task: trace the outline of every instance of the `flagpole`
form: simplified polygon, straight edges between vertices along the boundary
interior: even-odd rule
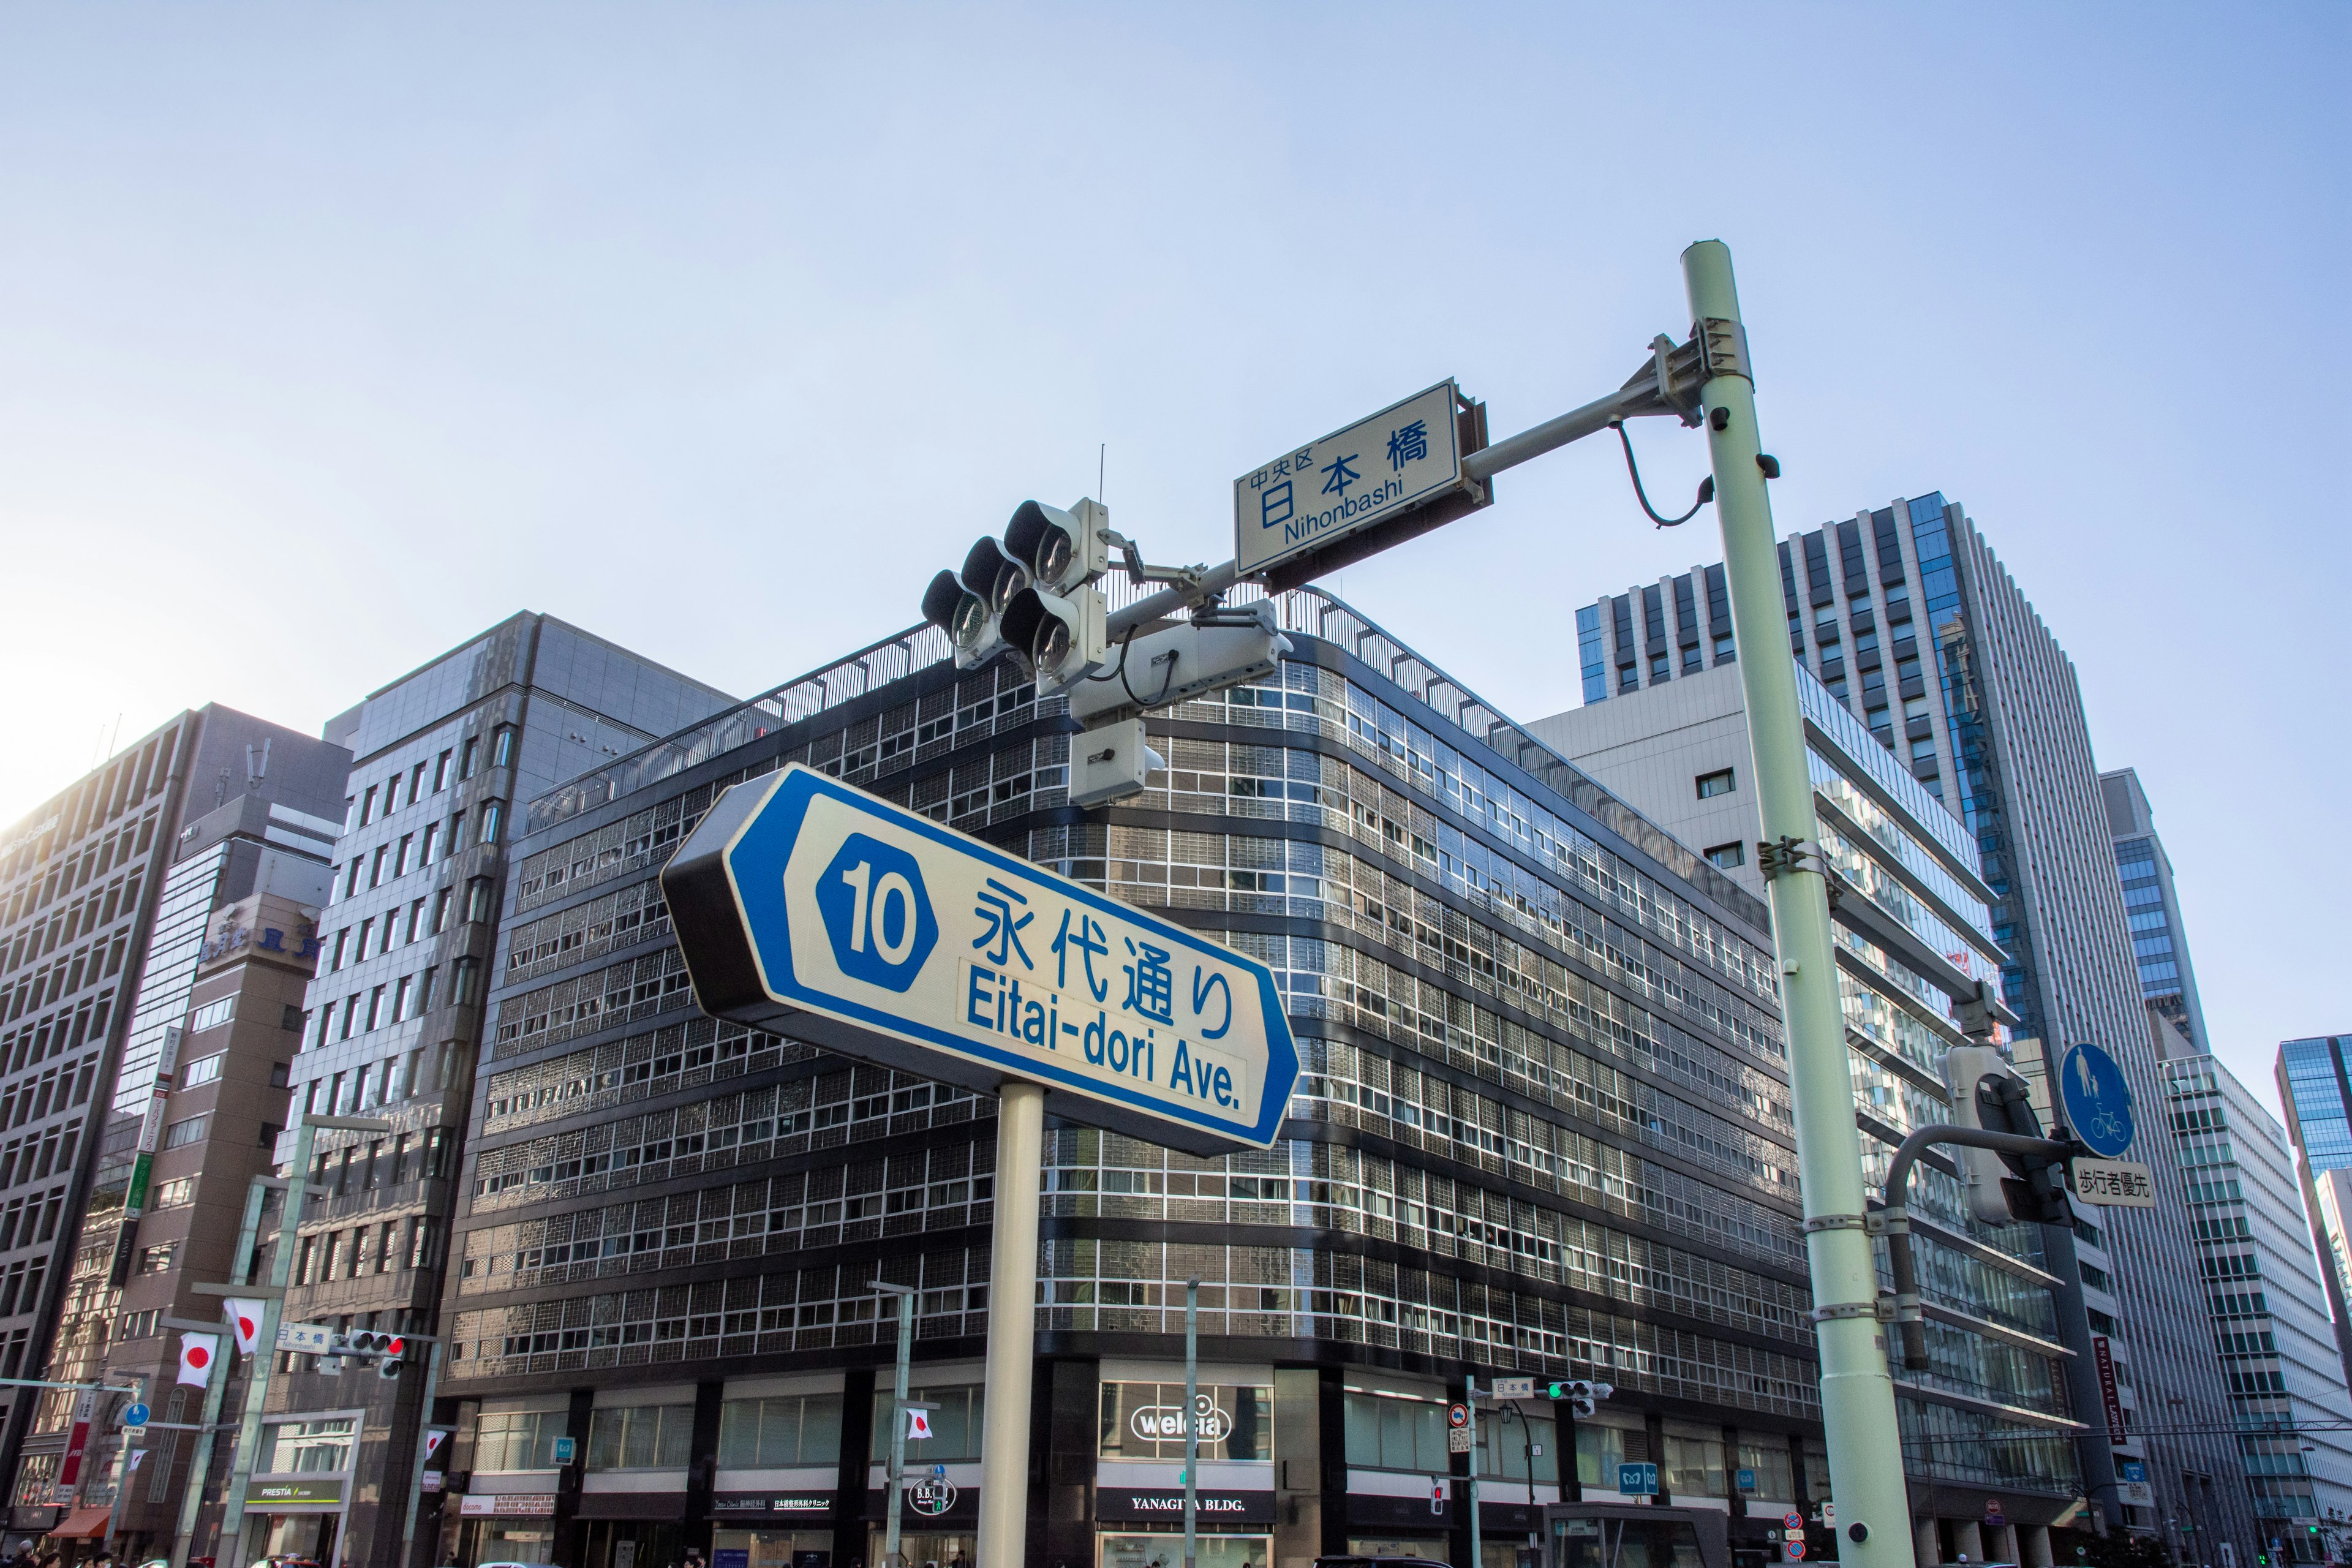
[[[873,1287],[877,1291],[897,1296],[898,1310],[897,1347],[887,1484],[886,1546],[883,1568],[903,1568],[900,1552],[901,1519],[909,1363],[913,1329],[914,1288],[875,1281]]]
[[[224,1403],[227,1381],[226,1358],[215,1358],[215,1374],[207,1380],[198,1436],[184,1494],[179,1521],[170,1561],[172,1568],[186,1568],[215,1447],[215,1430]],[[235,1261],[233,1284],[241,1284],[250,1273],[266,1191],[265,1178],[257,1176],[250,1182]],[[253,1355],[267,1353],[257,1343]]]

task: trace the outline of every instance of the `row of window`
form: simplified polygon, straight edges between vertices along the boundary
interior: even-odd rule
[[[390,816],[401,807],[404,785],[407,806],[414,806],[429,795],[438,795],[452,783],[472,779],[478,770],[482,755],[480,737],[467,737],[461,748],[443,749],[432,762],[419,761],[404,772],[395,769],[383,785],[368,785],[357,799],[346,805],[351,816],[345,832]],[[489,765],[502,768],[512,763],[516,732],[511,726],[501,726],[492,733]],[[425,780],[430,770],[429,791]]]
[[[337,904],[441,860],[446,860],[474,846],[499,844],[503,830],[504,802],[488,799],[471,810],[459,810],[445,820],[427,823],[420,830],[401,836],[399,840],[377,845],[373,851],[355,854],[346,866],[339,867],[330,889]]]
[[[313,1049],[423,1016],[435,1006],[441,965],[428,964],[416,973],[349,994],[339,1007],[331,1001],[320,1009],[318,1029],[312,1043]],[[468,1006],[481,1000],[481,960],[471,955],[462,955],[450,962],[447,1005]]]
[[[1054,1239],[1044,1243],[1045,1303],[1036,1308],[1041,1331],[1181,1334],[1186,1278],[1265,1281],[1231,1293],[1250,1298],[1201,1312],[1202,1334],[1301,1338],[1528,1368],[1539,1373],[1601,1377],[1626,1389],[1801,1418],[1819,1418],[1814,1366],[1806,1360],[1375,1260],[1298,1249]],[[605,1366],[688,1363],[740,1354],[824,1351],[884,1342],[892,1331],[871,1287],[872,1264],[822,1268],[453,1313],[453,1377],[485,1378]],[[979,1333],[984,1329],[987,1251],[982,1247],[924,1256],[917,1337],[926,1341]],[[1083,1283],[1093,1300],[1068,1300]]]
[[[428,896],[412,900],[404,911],[396,907],[379,917],[363,918],[357,926],[339,929],[330,945],[326,970],[329,973],[447,930],[457,890],[446,886]],[[479,877],[467,881],[462,919],[471,922],[486,922],[494,917],[492,878]]]

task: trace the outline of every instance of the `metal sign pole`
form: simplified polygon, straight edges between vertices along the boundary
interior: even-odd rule
[[[171,1568],[187,1568],[215,1446],[215,1430],[226,1393],[228,1356],[217,1357],[215,1375],[206,1382],[197,1435],[170,1559]],[[240,1228],[231,1284],[239,1284],[250,1272],[267,1189],[265,1178],[255,1177],[250,1184]],[[256,1355],[270,1353],[257,1344]],[[227,1336],[234,1346],[234,1333]]]
[[[1470,1560],[1475,1568],[1483,1568],[1483,1547],[1479,1510],[1479,1481],[1476,1407],[1477,1392],[1475,1374],[1465,1378],[1465,1405],[1467,1414],[1468,1451],[1467,1503],[1469,1512]]]
[[[1700,393],[1710,449],[1763,837],[1775,854],[1769,887],[1780,981],[1821,1372],[1820,1384],[1833,1490],[1848,1539],[1839,1546],[1846,1568],[1912,1568],[1913,1552],[1899,1427],[1876,1303],[1877,1279],[1865,1219],[1861,1147],[1802,721],[1786,636],[1778,555],[1755,410],[1753,381],[1727,247],[1703,240],[1683,253],[1685,283],[1705,369]]]
[[[986,1357],[982,1464],[976,1568],[1019,1568],[1025,1559],[1027,1491],[1045,1090],[1038,1084],[1007,1079],[1001,1088]]]
[[[1185,1342],[1186,1385],[1185,1390],[1185,1460],[1183,1491],[1184,1539],[1183,1568],[1196,1568],[1197,1468],[1199,1458],[1199,1435],[1197,1338],[1200,1279],[1188,1279],[1186,1290]]]
[[[425,1344],[425,1373],[416,1418],[409,1489],[404,1515],[398,1568],[410,1568],[420,1506],[423,1480],[428,1459],[426,1435],[433,1423],[433,1402],[436,1394],[442,1348],[436,1339]]]
[[[897,1296],[898,1331],[887,1483],[885,1568],[903,1568],[900,1553],[900,1535],[903,1501],[906,1423],[913,1325],[914,1288],[876,1281],[874,1289]]]

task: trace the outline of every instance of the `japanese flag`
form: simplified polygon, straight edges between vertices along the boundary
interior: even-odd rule
[[[220,1343],[219,1335],[183,1333],[177,1383],[203,1387],[208,1384]]]
[[[226,1298],[223,1302],[224,1314],[234,1334],[238,1352],[247,1356],[256,1352],[265,1304],[258,1299]]]
[[[927,1411],[917,1409],[908,1409],[906,1413],[908,1419],[907,1440],[928,1440],[933,1436]]]
[[[451,1428],[427,1427],[425,1436],[425,1458],[431,1459],[451,1434]]]

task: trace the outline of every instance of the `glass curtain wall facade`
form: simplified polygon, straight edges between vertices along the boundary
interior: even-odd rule
[[[2002,961],[1999,986],[2020,1038],[2045,1042],[2053,1059],[2075,1041],[2096,1042],[2118,1060],[2140,1105],[2164,1104],[2160,1062],[2150,1045],[2126,913],[2078,685],[2064,652],[1961,507],[1933,492],[1788,537],[1779,547],[1790,652],[1849,716],[1958,820],[1977,853]],[[2177,1267],[2193,1249],[2182,1175],[2168,1140],[2148,1140],[2139,1154],[2155,1167],[2158,1207],[2083,1216],[2101,1240],[2084,1253],[2095,1307],[2116,1331],[2129,1441],[2118,1452],[2147,1474],[2148,1501],[2126,1517],[2135,1529],[2163,1531],[2167,1521],[2212,1516],[2214,1534],[2242,1554],[2254,1551],[2258,1531],[2231,1443],[2228,1385],[2212,1353],[2201,1285]],[[1588,704],[1675,684],[1737,653],[1709,584],[1717,567],[1700,567],[1658,585],[1601,600],[1578,616]]]
[[[1972,840],[1946,809],[1808,669],[1797,670],[1821,838],[1836,879],[1833,919],[1867,1174],[1879,1182],[1895,1146],[1919,1124],[1950,1120],[1942,1068],[1947,1049],[1967,1043],[1957,1004],[1998,975],[2001,961]],[[1893,1358],[1923,1551],[1934,1561],[2041,1558],[2050,1550],[2043,1529],[2064,1512],[2080,1488],[2059,1361],[2063,1355],[2039,1226],[1987,1227],[1969,1215],[1950,1176],[1937,1169],[1915,1177],[1913,1205],[1931,1215],[1919,1228],[1933,1369],[1915,1375]],[[1742,689],[1727,658],[1534,723],[1529,730],[1599,783],[1695,846],[1760,895],[1764,882],[1746,852],[1760,835]],[[1999,1495],[2000,1523],[1984,1526],[1988,1500]]]
[[[523,802],[734,700],[550,616],[520,614],[375,692],[326,728],[352,759],[337,789],[341,817],[301,1048],[290,1066],[295,1114],[363,1116],[391,1123],[383,1134],[322,1131],[315,1135],[310,1180],[330,1190],[309,1203],[289,1265],[289,1318],[345,1329],[433,1332],[509,844]],[[300,1500],[247,1512],[247,1541],[218,1547],[221,1555],[293,1552],[371,1568],[396,1561],[406,1515],[413,1447],[425,1416],[420,1370],[386,1381],[363,1365],[335,1375],[313,1357],[280,1352],[268,1400],[265,1446],[310,1462],[310,1430],[339,1421],[334,1479],[289,1474],[279,1490]],[[292,1133],[278,1141],[277,1159],[291,1159]],[[264,1221],[274,1247],[278,1210]]]
[[[539,803],[518,856],[445,1316],[456,1347],[446,1390],[464,1401],[449,1486],[464,1495],[446,1543],[470,1563],[529,1536],[602,1567],[684,1542],[874,1562],[881,1505],[876,1379],[890,1344],[869,1279],[919,1289],[917,1384],[948,1413],[917,1466],[944,1465],[954,1500],[919,1523],[918,1555],[969,1550],[986,1313],[993,1103],[698,1015],[653,880],[672,847],[723,786],[798,759],[1199,927],[1258,955],[1278,974],[1307,1066],[1283,1142],[1265,1153],[1207,1161],[1076,1126],[1050,1131],[1036,1314],[1040,1360],[1033,1559],[1121,1562],[1164,1538],[1175,1474],[1156,1415],[1181,1373],[1182,1280],[1202,1278],[1202,1381],[1224,1413],[1217,1548],[1261,1561],[1387,1542],[1466,1551],[1459,1459],[1423,1441],[1468,1371],[1602,1376],[1620,1390],[1596,1420],[1489,1461],[1525,1468],[1536,1499],[1612,1494],[1617,1458],[1654,1457],[1693,1491],[1725,1497],[1739,1468],[1757,1471],[1759,1518],[1824,1495],[1784,1065],[1763,910],[1752,898],[1340,605],[1305,592],[1281,601],[1297,650],[1276,679],[1175,708],[1152,726],[1168,767],[1143,798],[1093,813],[1066,805],[1068,720],[1004,668],[958,678],[935,634],[917,632],[761,700],[804,716],[728,750],[740,713]],[[775,1466],[741,1438],[751,1401],[803,1412]],[[635,1404],[662,1407],[655,1443],[597,1449],[596,1418]],[[1490,1540],[1528,1530],[1526,1493],[1488,1489]],[[672,1421],[689,1424],[686,1466],[662,1461]],[[551,1464],[552,1433],[583,1441],[578,1464]]]
[[[2170,862],[2153,824],[2153,814],[2135,769],[2127,768],[2100,774],[2100,789],[2115,846],[2133,952],[2144,998],[2179,1029],[2200,1053],[2211,1052]]]
[[[2279,1047],[2275,1075],[2315,1247],[2347,1377],[2352,1379],[2352,1080],[2347,1078],[2346,1054],[2352,1049],[2352,1034],[2289,1040]]]
[[[2340,1429],[2347,1403],[2346,1380],[2304,1219],[2300,1187],[2285,1131],[2218,1058],[2198,1053],[2167,1062],[2169,1126],[2185,1172],[2216,1348],[2229,1380],[2241,1455],[2264,1536],[2294,1561],[2319,1561],[2330,1554],[2315,1527],[2352,1510],[2352,1436]],[[2171,1030],[2170,1017],[2150,1004],[2158,1027]]]

